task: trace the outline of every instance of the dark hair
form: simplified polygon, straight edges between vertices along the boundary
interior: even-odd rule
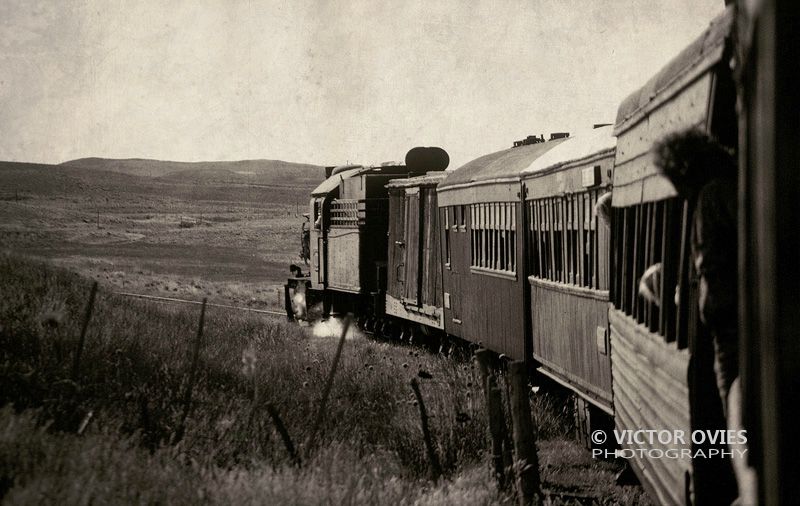
[[[670,134],[665,137],[654,146],[654,162],[657,170],[669,179],[678,189],[685,188],[698,188],[711,179],[722,177],[735,177],[736,171],[736,165],[731,151],[703,132],[695,128]]]

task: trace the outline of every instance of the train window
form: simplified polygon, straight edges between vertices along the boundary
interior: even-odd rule
[[[611,259],[614,276],[612,281],[610,298],[614,306],[651,331],[662,336],[669,342],[678,340],[676,325],[677,313],[676,296],[680,266],[683,206],[676,198],[623,208],[614,208]],[[648,299],[639,294],[643,274],[648,271],[653,274],[647,285],[651,294]]]
[[[460,205],[459,208],[458,218],[459,218],[458,226],[462,232],[466,231],[466,220],[467,206],[465,205]]]
[[[514,204],[509,202],[473,204],[469,207],[471,230],[471,268],[503,272],[512,274],[516,272],[516,250],[515,211]]]
[[[529,261],[532,275],[536,278],[598,290],[606,289],[606,279],[601,275],[600,254],[600,244],[597,218],[594,213],[594,206],[602,190],[593,190],[585,192],[556,197],[549,197],[527,202],[528,229],[527,233]]]
[[[444,230],[445,254],[446,265],[449,269],[451,261],[451,251],[450,232],[451,234],[450,225],[450,208],[445,206],[444,211],[444,219],[445,223]]]

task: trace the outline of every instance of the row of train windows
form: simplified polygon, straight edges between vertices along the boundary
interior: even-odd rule
[[[513,275],[516,271],[516,220],[514,203],[508,202],[497,203],[475,204],[454,206],[445,208],[444,216],[445,222],[444,234],[446,263],[449,267],[451,260],[451,233],[466,232],[466,219],[469,214],[470,228],[470,264],[471,268],[484,269]]]
[[[508,202],[500,202],[496,203],[474,204],[469,205],[470,225],[471,267],[513,274],[516,270],[516,220],[514,203]]]
[[[662,335],[667,342],[677,341],[680,349],[687,345],[687,327],[679,322],[679,298],[684,297],[691,301],[694,297],[687,281],[686,291],[679,295],[679,287],[681,250],[687,241],[682,237],[687,228],[687,218],[683,203],[675,199],[613,209],[613,241],[611,253],[614,275],[611,282],[610,297],[613,305],[650,331]]]
[[[540,199],[527,202],[528,234],[528,259],[532,275],[536,278],[593,289],[607,289],[607,270],[603,264],[606,257],[603,253],[597,218],[594,207],[603,189],[581,193]],[[608,235],[607,233],[602,235],[604,245]]]

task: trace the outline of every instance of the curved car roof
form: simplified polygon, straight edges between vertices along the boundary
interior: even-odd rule
[[[371,167],[358,166],[354,168],[344,170],[329,177],[315,188],[311,193],[312,196],[326,195],[338,187],[339,183],[343,180],[367,171],[371,170]]]
[[[520,146],[485,155],[465,164],[453,171],[448,172],[446,177],[439,185],[439,190],[457,186],[461,187],[486,183],[512,181],[519,179],[520,173],[530,166],[532,162],[567,139],[557,139],[545,142]]]
[[[616,146],[616,138],[613,134],[613,126],[608,125],[583,133],[579,133],[573,137],[569,137],[560,144],[534,160],[527,168],[522,171],[523,176],[529,175],[558,168],[603,154],[612,154]]]
[[[718,62],[722,57],[726,41],[732,30],[734,14],[733,6],[729,6],[723,13],[712,20],[708,29],[673,59],[642,87],[627,97],[618,108],[614,134],[618,135],[631,127],[688,83]]]

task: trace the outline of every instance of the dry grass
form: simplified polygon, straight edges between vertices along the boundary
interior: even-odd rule
[[[340,504],[493,504],[511,501],[511,497],[497,491],[489,476],[482,397],[472,363],[358,338],[346,342],[319,442],[310,454],[300,444],[303,466],[293,466],[264,408],[268,401],[277,407],[296,444],[306,440],[337,340],[311,337],[303,328],[214,308],[208,308],[198,376],[185,436],[176,446],[169,444],[179,421],[192,341],[197,329],[199,310],[126,300],[100,290],[82,358],[80,379],[76,384],[67,380],[91,280],[43,264],[0,255],[0,407],[0,416],[0,498],[11,504],[165,503]],[[409,382],[422,368],[434,377],[421,381],[437,452],[445,470],[445,479],[434,485],[425,478],[427,464],[418,415]],[[614,466],[589,460],[574,468],[575,481],[584,482],[605,499],[632,503],[629,493],[611,485]],[[565,421],[561,410],[542,395],[534,406],[544,439],[563,437]],[[566,442],[552,451],[542,447],[546,487],[555,461],[559,483],[566,480],[560,455],[575,444]],[[90,411],[94,417],[82,436],[75,432]]]

